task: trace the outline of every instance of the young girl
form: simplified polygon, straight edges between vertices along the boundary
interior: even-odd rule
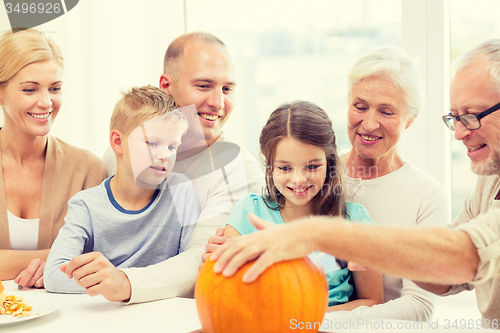
[[[282,224],[311,215],[326,215],[341,216],[360,221],[371,223],[371,219],[365,208],[358,204],[344,201],[339,160],[336,150],[335,136],[330,119],[324,111],[313,103],[300,101],[282,105],[272,113],[260,136],[260,144],[261,154],[265,163],[266,185],[263,195],[249,194],[241,200],[231,213],[223,236],[231,237],[251,233],[257,230],[248,220],[248,213],[251,212],[264,219],[278,224]],[[327,276],[329,287],[329,311],[350,310],[362,305],[371,306],[383,302],[382,274],[369,270],[350,273],[346,263],[338,260],[327,254],[316,252],[311,255],[319,260]],[[355,286],[357,300],[349,301],[354,291]]]

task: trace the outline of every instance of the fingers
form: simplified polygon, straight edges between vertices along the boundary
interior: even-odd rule
[[[15,281],[18,285],[18,289],[22,289],[25,287],[33,287],[33,286],[37,287],[41,283],[36,283],[42,278],[45,265],[45,261],[44,261],[39,258],[32,260],[26,269],[21,272],[15,279]],[[43,287],[43,282],[42,285]]]
[[[87,288],[95,284],[96,273],[99,271],[97,266],[89,264],[87,265],[82,266],[73,272],[73,278],[75,282],[79,285],[84,288]]]
[[[105,256],[98,252],[94,252],[78,256],[72,259],[66,267],[61,266],[61,271],[65,270],[67,275],[71,273],[72,278],[82,287],[86,289],[87,294],[91,296],[101,295],[110,301],[123,301],[130,299],[131,293],[130,283],[125,273],[115,267]]]
[[[258,258],[250,267],[245,273],[242,278],[242,281],[246,283],[250,283],[254,281],[269,267],[273,265],[276,261],[272,257],[271,252],[266,252]]]
[[[212,244],[210,243],[206,245],[205,249],[207,254],[211,254],[209,253],[213,252],[223,244],[224,243],[218,244]]]
[[[124,272],[113,266],[99,272],[95,275],[95,279],[90,283],[94,284],[86,289],[88,295],[93,296],[102,295],[109,301],[116,302],[129,300],[131,296],[131,289],[130,282]]]
[[[72,271],[72,277],[78,284],[84,288],[87,288],[97,283],[98,283],[96,273],[104,269],[111,267],[115,268],[104,255],[98,252],[94,252],[92,253],[88,253],[90,256],[82,257],[86,255],[79,256],[72,259],[68,265],[66,269],[66,274],[68,274],[68,270],[73,262],[76,266],[82,264]]]
[[[102,256],[102,254],[98,252],[93,252],[89,253],[83,254],[73,258],[67,265],[65,269],[66,276],[70,279],[74,277],[74,272],[81,267],[85,266],[93,261],[100,255]],[[61,269],[62,271],[62,266]]]
[[[224,232],[225,229],[220,227],[220,229],[219,227],[216,231],[216,235],[215,233],[216,236],[221,236],[225,233]]]
[[[213,251],[214,251],[221,246],[219,245],[214,245],[208,244],[206,247],[206,251],[202,256],[202,260],[203,262],[207,260],[209,258]]]
[[[252,282],[267,268],[276,262],[304,257],[315,249],[313,244],[302,241],[310,228],[308,224],[298,222],[285,226],[278,226],[261,219],[249,213],[249,218],[254,226],[264,229],[245,236],[230,238],[222,245],[212,253],[209,260],[217,261],[214,266],[214,273],[221,273],[227,277],[233,276],[237,270],[247,262],[260,257],[248,270],[244,275],[243,282]]]
[[[203,254],[201,258],[202,258],[202,262],[204,262],[210,257],[211,253],[212,252],[208,252],[207,254],[207,252]],[[201,270],[201,266],[200,264],[200,268]]]
[[[241,267],[248,262],[253,260],[260,255],[260,251],[251,251],[247,250],[245,251],[241,251],[233,256],[229,260],[225,266],[222,270],[222,274],[226,277],[230,277],[234,275],[237,271]],[[247,280],[243,279],[244,282],[252,282],[258,276],[250,275]],[[224,258],[222,257],[217,262]],[[215,266],[214,267],[214,271],[216,271]],[[259,274],[263,271],[262,269]]]
[[[215,261],[219,259],[219,257],[222,253],[228,249],[228,244],[232,243],[228,240],[224,244],[220,246],[211,253],[211,255],[209,255],[209,257],[211,261]],[[216,263],[216,265],[214,267],[218,265]]]
[[[249,213],[248,216],[249,219],[252,224],[259,230],[265,229],[267,228],[276,227],[276,224],[269,222],[259,217],[253,213]]]
[[[202,256],[202,260],[203,262],[210,257],[210,254],[218,248],[220,247],[220,245],[224,244],[228,238],[221,235],[224,233],[224,228],[218,228],[216,232],[216,235],[214,236],[209,237],[207,245],[205,247],[205,251],[206,251]]]
[[[263,252],[258,250],[258,247],[253,245],[249,236],[233,238],[228,240],[227,242],[214,252],[210,258],[212,261],[217,260],[216,264],[214,266],[214,273],[221,273],[227,277],[234,275],[237,270],[247,262],[256,258]]]
[[[348,262],[348,269],[351,271],[367,271],[368,269],[368,267],[361,265],[358,264],[354,262],[349,261],[351,262]]]
[[[220,245],[224,244],[228,237],[222,236],[210,236],[208,240],[208,244],[206,245]]]
[[[229,237],[217,236],[210,236],[209,241],[205,247],[205,251],[206,251],[202,256],[202,260],[203,262],[207,259],[209,258],[210,254],[220,247],[220,245],[224,244],[228,238]]]
[[[25,271],[23,270],[14,280],[15,283],[19,285],[19,282]]]
[[[93,269],[88,269],[84,270],[80,269],[75,272],[74,277],[75,281],[83,288],[87,289],[100,283],[106,278],[106,274],[103,270]],[[95,266],[90,268],[96,268]],[[90,294],[90,296],[96,296]],[[87,292],[88,293],[88,289]]]
[[[44,286],[43,277],[42,275],[35,283],[34,286],[36,288],[42,288]]]

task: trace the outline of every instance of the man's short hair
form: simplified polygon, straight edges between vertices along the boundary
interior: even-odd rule
[[[495,83],[495,87],[500,94],[500,39],[488,39],[478,44],[461,54],[453,63],[451,67],[451,76],[453,79],[458,72],[479,60],[484,60],[488,70]]]
[[[142,87],[133,87],[129,92],[122,93],[122,97],[116,104],[111,117],[110,126],[110,131],[116,129],[128,135],[134,129],[146,121],[158,116],[164,115],[171,111],[178,109],[177,105],[171,96],[167,94],[164,90],[149,85]],[[186,120],[180,110],[177,115],[172,114],[172,120],[181,121],[187,124]]]
[[[205,32],[192,32],[190,33],[184,34],[175,39],[168,47],[165,54],[164,59],[164,65],[163,72],[168,75],[172,77],[176,77],[177,73],[178,67],[179,62],[183,55],[185,46],[193,42],[203,42],[208,44],[217,45],[223,47],[227,46],[218,38],[212,34]]]

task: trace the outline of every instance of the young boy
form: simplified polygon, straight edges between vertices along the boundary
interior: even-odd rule
[[[117,172],[98,186],[78,193],[69,201],[65,222],[51,248],[46,264],[44,275],[45,288],[50,292],[71,293],[82,293],[87,290],[65,276],[65,268],[72,259],[99,252],[116,268],[143,267],[163,261],[176,255],[186,249],[200,211],[197,196],[188,178],[181,174],[171,173],[176,157],[176,151],[187,128],[187,122],[171,97],[160,89],[148,86],[132,89],[117,102],[111,118],[110,144],[117,158]],[[83,278],[97,285],[101,278],[90,260],[81,260],[82,265],[88,265],[88,274]]]

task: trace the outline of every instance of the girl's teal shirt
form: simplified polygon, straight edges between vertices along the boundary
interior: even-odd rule
[[[278,224],[285,224],[279,210],[270,208],[277,208],[276,202],[267,202],[269,208],[264,201],[265,200],[261,195],[249,193],[245,196],[233,209],[226,223],[233,227],[242,235],[249,234],[258,230],[248,221],[248,213],[253,213],[265,220]],[[320,263],[326,275],[329,286],[329,306],[341,304],[348,302],[353,292],[353,281],[351,272],[348,270],[346,262],[339,260],[328,254],[320,252],[315,252],[309,255],[313,260]],[[347,207],[348,217],[350,221],[374,224],[368,212],[362,205],[356,203],[346,202]]]

